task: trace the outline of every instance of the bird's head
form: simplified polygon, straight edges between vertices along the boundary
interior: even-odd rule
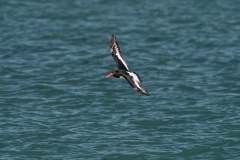
[[[107,78],[111,76],[113,76],[117,78],[121,77],[120,76],[118,73],[120,72],[116,70],[117,71],[112,71],[105,77]]]

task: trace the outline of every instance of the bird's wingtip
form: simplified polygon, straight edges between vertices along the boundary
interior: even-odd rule
[[[151,95],[147,92],[145,92],[144,95],[149,96]]]

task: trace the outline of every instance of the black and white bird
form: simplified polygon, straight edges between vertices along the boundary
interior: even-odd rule
[[[106,77],[106,78],[112,76],[116,77],[117,78],[126,79],[132,87],[135,90],[139,92],[144,95],[149,96],[150,94],[138,84],[142,82],[142,81],[138,74],[134,72],[130,72],[128,67],[125,61],[124,60],[117,42],[116,39],[117,38],[113,35],[111,36],[110,45],[110,51],[112,55],[112,56],[116,63],[118,68],[118,70],[111,71]]]

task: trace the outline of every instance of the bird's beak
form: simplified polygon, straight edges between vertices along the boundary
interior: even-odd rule
[[[113,74],[112,72],[110,73],[105,77],[107,78],[114,75]]]

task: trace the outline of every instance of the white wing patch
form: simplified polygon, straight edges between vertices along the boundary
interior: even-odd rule
[[[129,77],[130,75],[134,83],[133,89],[139,92],[148,96],[149,96],[149,93],[138,84],[141,83],[141,79],[140,78],[136,73],[127,71],[127,72],[129,75]]]
[[[137,80],[136,79],[132,79],[134,80],[134,84],[135,84],[137,88],[134,87],[133,89],[137,91],[141,90],[142,92],[147,93],[139,84]]]
[[[141,83],[141,81],[137,75],[135,73],[131,72],[127,72],[129,75],[133,77],[133,81],[135,81],[139,83]],[[140,88],[141,88],[141,87],[140,86]]]
[[[120,53],[118,46],[117,47],[116,43],[114,43],[114,46],[116,50],[116,57],[117,55],[118,59],[120,59],[120,60],[124,65],[127,69],[128,71],[129,69],[126,63],[123,59]]]

